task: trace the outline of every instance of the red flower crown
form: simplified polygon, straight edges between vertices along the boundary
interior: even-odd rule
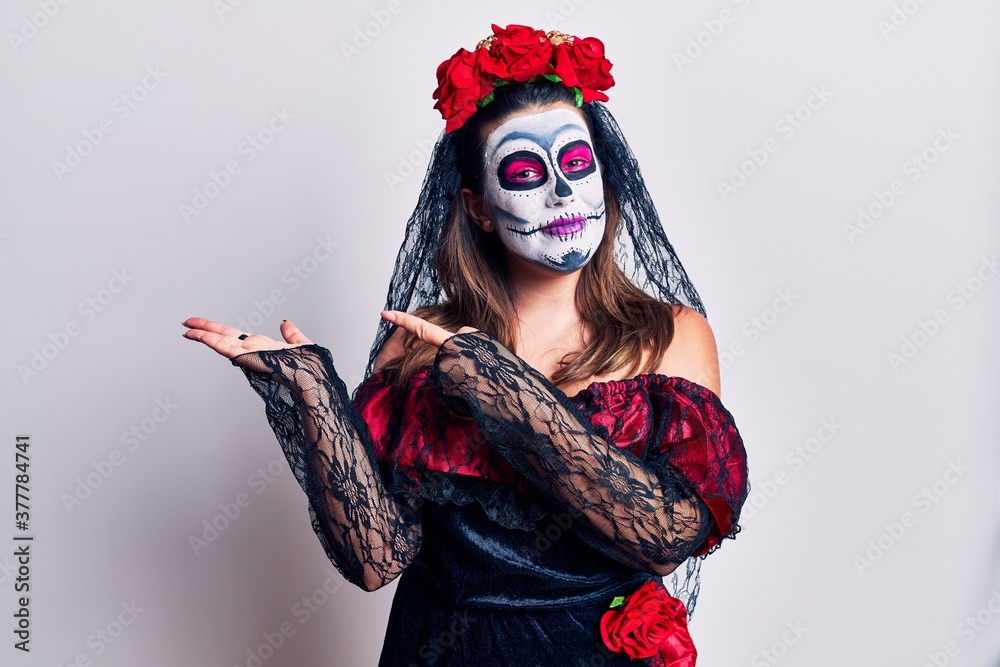
[[[513,82],[529,82],[543,78],[563,84],[575,91],[577,107],[594,100],[607,101],[608,97],[602,92],[615,85],[610,70],[613,64],[604,57],[604,45],[599,39],[592,37],[582,39],[556,31],[545,32],[521,25],[509,25],[505,30],[493,24],[493,34],[478,43],[474,52],[461,48],[449,59],[441,63],[437,70],[438,85],[432,96],[437,102],[433,107],[439,110],[446,121],[445,133],[450,133],[463,125],[478,109],[492,101],[495,88]]]

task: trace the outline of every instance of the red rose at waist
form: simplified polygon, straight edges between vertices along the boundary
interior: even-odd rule
[[[687,627],[687,612],[682,602],[669,594],[658,580],[649,580],[634,592],[624,598],[624,603],[609,610],[602,616],[600,628],[603,641],[610,650],[629,655],[632,659],[657,658],[653,663],[667,667],[695,667],[697,653]]]

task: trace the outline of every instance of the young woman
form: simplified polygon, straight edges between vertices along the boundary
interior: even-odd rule
[[[698,296],[665,236],[629,148],[603,102],[613,81],[601,42],[516,25],[495,31],[472,52],[461,49],[438,68],[437,106],[447,121],[404,240],[363,383],[349,396],[327,349],[311,342],[290,322],[281,323],[282,342],[199,318],[187,319],[185,337],[201,341],[239,366],[264,401],[270,423],[307,497],[314,528],[327,554],[348,580],[371,591],[400,576],[379,665],[694,665],[696,653],[686,627],[697,591],[697,563],[726,537],[734,537],[748,488],[745,450],[731,415],[721,403],[716,345]],[[675,578],[674,598],[659,580],[687,561],[686,577]]]

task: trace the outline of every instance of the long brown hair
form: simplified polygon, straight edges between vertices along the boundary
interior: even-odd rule
[[[614,243],[622,220],[617,200],[605,180],[606,225],[603,238],[591,260],[581,269],[574,302],[590,335],[587,348],[564,354],[550,380],[555,386],[579,381],[627,367],[629,375],[655,372],[674,335],[675,305],[654,298],[631,283],[614,258]],[[490,334],[507,348],[514,350],[515,326],[510,316],[515,310],[514,288],[507,271],[503,244],[496,233],[485,233],[469,219],[460,192],[454,198],[436,252],[436,267],[446,299],[442,303],[415,309],[412,313],[452,332],[467,325]],[[487,128],[516,111],[566,102],[574,104],[573,94],[564,85],[545,81],[529,84],[512,84],[498,88],[493,101],[479,111],[458,130],[458,160],[463,186],[481,194],[485,160],[483,148]],[[437,349],[407,331],[401,332],[403,353],[385,361],[381,369],[400,369],[393,388],[397,393],[405,390],[414,372],[433,363]],[[647,363],[640,367],[645,352]]]

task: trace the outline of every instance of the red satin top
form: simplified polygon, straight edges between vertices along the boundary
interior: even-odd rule
[[[591,424],[595,437],[633,454],[655,473],[657,466],[673,466],[707,505],[716,523],[707,539],[693,555],[708,553],[733,531],[747,488],[747,467],[745,451],[731,414],[711,390],[682,378],[652,373],[621,380],[595,382],[568,399],[578,411],[578,418]],[[391,369],[375,373],[354,392],[353,404],[368,426],[379,462],[393,464],[416,481],[425,470],[513,483],[522,493],[531,491],[526,481],[484,441],[474,420],[454,415],[441,400],[428,376],[430,366],[415,372],[397,410],[390,393],[390,385],[398,371]]]

